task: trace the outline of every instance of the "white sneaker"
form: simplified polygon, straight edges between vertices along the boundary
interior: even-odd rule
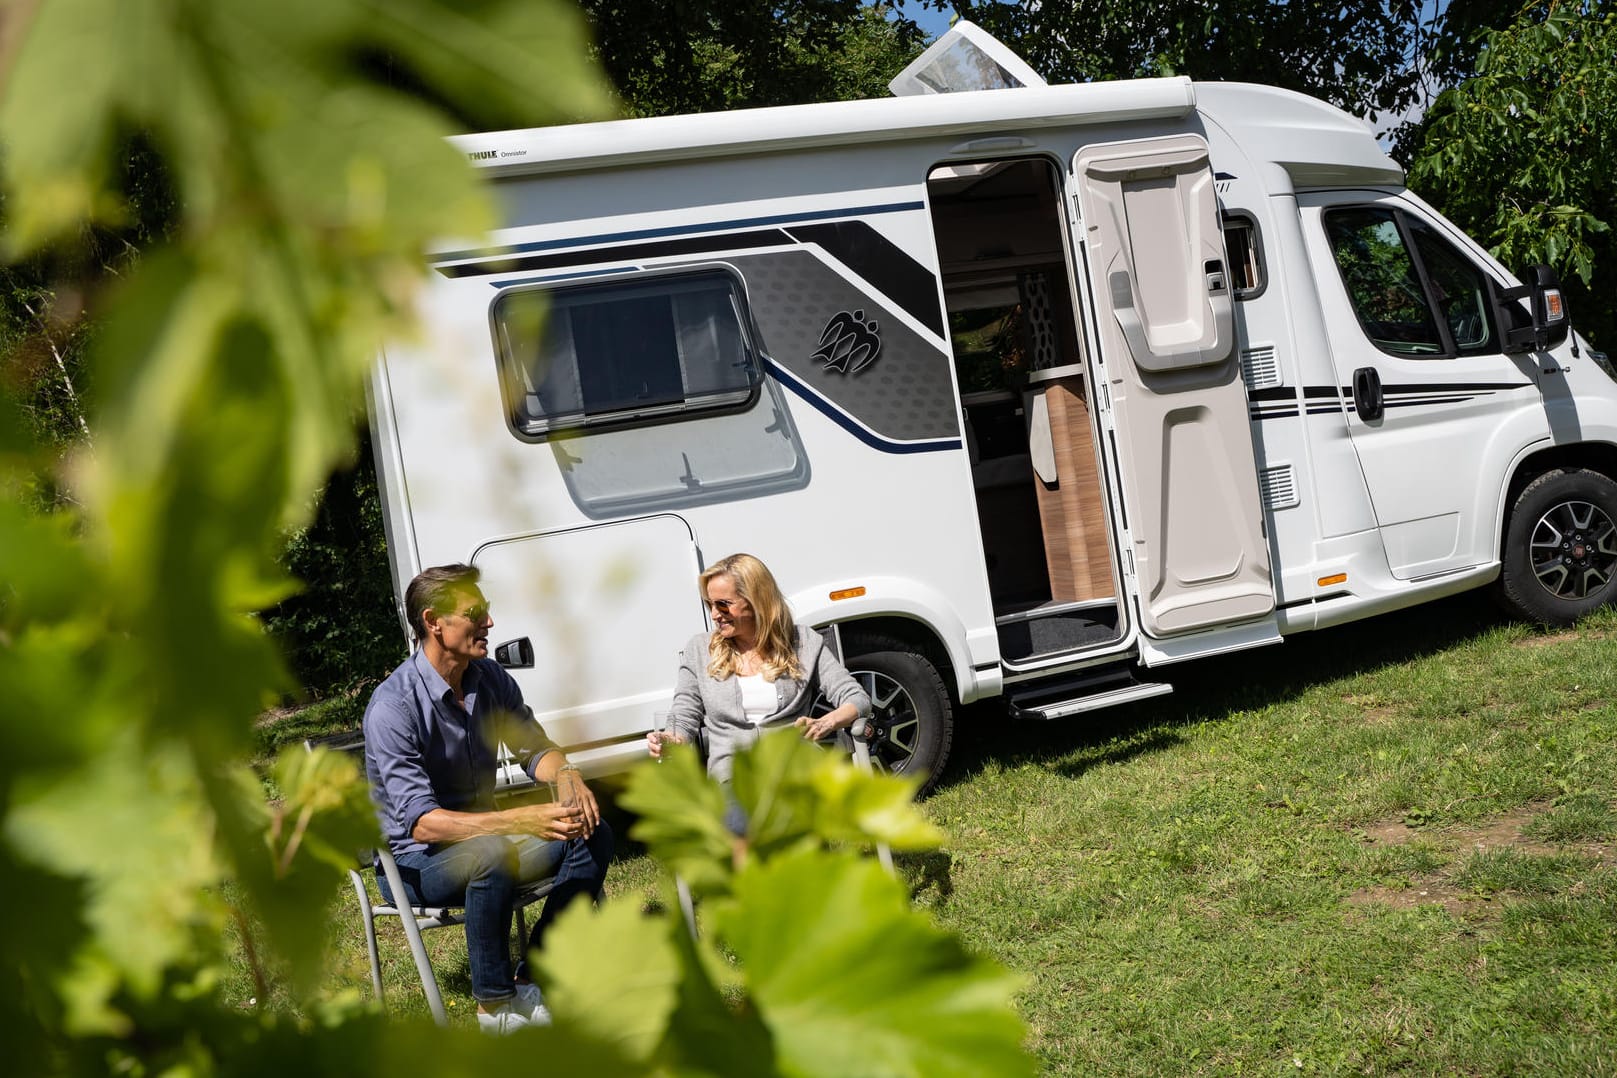
[[[547,1026],[551,1024],[551,1016],[543,1000],[541,992],[537,985],[529,983],[517,983],[516,994],[510,1008],[524,1014],[529,1025]]]
[[[531,1024],[525,1007],[519,997],[501,1005],[498,1010],[490,1012],[479,1009],[477,1013],[477,1019],[480,1030],[487,1033],[498,1035],[508,1034]]]

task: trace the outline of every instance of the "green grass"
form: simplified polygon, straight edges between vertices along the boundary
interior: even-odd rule
[[[301,745],[306,738],[316,741],[333,738],[343,739],[350,735],[358,736],[368,696],[342,693],[290,711],[272,713],[261,720],[255,731],[260,761],[271,759],[281,748]]]
[[[1020,1001],[1033,1049],[1051,1074],[1617,1074],[1617,821],[1616,614],[1601,614],[1571,633],[1545,633],[1499,620],[1479,599],[1464,597],[1353,626],[1294,637],[1281,645],[1168,671],[1179,690],[1169,697],[1051,725],[1014,724],[986,706],[962,715],[952,765],[925,808],[951,837],[943,850],[902,863],[917,902],[974,946],[1029,977]],[[335,984],[364,986],[364,958],[346,897],[333,922],[339,928]],[[394,1011],[423,1010],[398,930],[383,941]],[[464,946],[451,932],[430,935],[448,991],[466,1008]],[[655,895],[654,865],[632,855],[614,868],[613,892]]]

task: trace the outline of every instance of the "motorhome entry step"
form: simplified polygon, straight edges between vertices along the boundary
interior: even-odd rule
[[[1108,602],[1092,604],[1068,604],[1040,608],[996,618],[996,626],[1002,660],[1015,663],[1041,656],[1079,650],[1116,640],[1119,634],[1116,603]]]
[[[1051,685],[1032,686],[1020,692],[1012,692],[1008,707],[1013,718],[1034,720],[1055,720],[1090,711],[1164,695],[1173,691],[1171,684],[1136,681],[1131,675],[1125,673]]]

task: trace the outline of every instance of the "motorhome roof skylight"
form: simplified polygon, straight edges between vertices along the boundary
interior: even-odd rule
[[[897,96],[1047,86],[1046,82],[1024,61],[999,41],[969,21],[959,21],[889,83],[890,91]]]

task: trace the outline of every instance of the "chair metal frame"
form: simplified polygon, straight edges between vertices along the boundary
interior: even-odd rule
[[[364,925],[372,984],[379,1004],[386,1002],[381,974],[376,927],[379,918],[397,917],[404,930],[424,993],[435,1022],[441,1026],[448,1026],[447,1015],[436,977],[422,937],[423,931],[464,925],[464,906],[405,906],[373,900],[361,868],[350,868],[349,875],[357,896]],[[552,877],[520,888],[514,905],[516,948],[524,947],[527,936],[525,908],[549,896],[556,879]],[[396,897],[406,895],[398,867],[389,849],[384,844],[373,852],[388,883],[388,892]]]
[[[422,937],[424,931],[464,925],[464,906],[399,906],[398,898],[407,894],[396,862],[385,843],[360,855],[358,865],[348,869],[363,921],[372,986],[379,1005],[386,1004],[381,973],[376,925],[379,918],[396,917],[402,925],[433,1020],[442,1027],[449,1024],[439,985]],[[526,907],[547,898],[555,884],[555,876],[519,887],[514,904],[514,951],[519,952],[527,940]],[[516,766],[503,759],[498,777],[497,801],[513,794],[526,793],[536,785]],[[370,863],[379,866],[387,882],[387,891],[396,898],[391,904],[373,898],[365,878]],[[328,747],[352,754],[363,753],[363,740],[348,734],[336,739],[321,739]],[[305,738],[304,749],[312,752],[318,741]],[[512,775],[528,779],[525,785],[519,784]]]

